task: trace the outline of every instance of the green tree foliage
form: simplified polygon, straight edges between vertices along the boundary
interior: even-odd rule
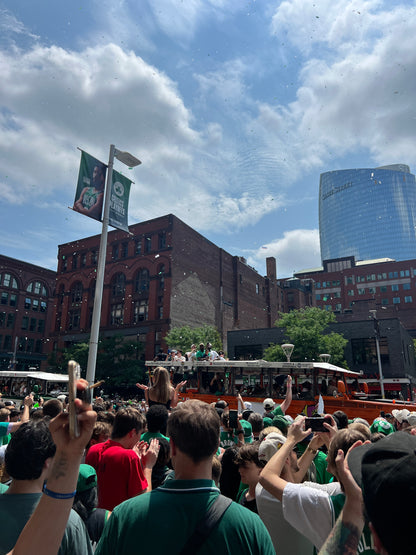
[[[184,353],[190,350],[191,345],[194,344],[198,347],[200,343],[206,344],[207,342],[211,343],[213,349],[217,351],[222,349],[222,344],[220,335],[217,329],[213,326],[205,325],[206,326],[192,328],[189,326],[185,326],[172,328],[165,338],[165,340],[170,349],[179,349]]]
[[[116,386],[132,384],[143,379],[144,373],[144,365],[139,356],[143,349],[143,345],[135,341],[128,341],[124,340],[123,336],[114,336],[99,339],[96,369],[96,381],[104,379],[106,389]],[[66,373],[68,361],[73,360],[77,361],[80,365],[82,370],[82,378],[86,375],[89,347],[88,343],[78,343],[60,351],[56,357],[50,358],[49,363],[54,367],[54,371]]]
[[[293,361],[319,361],[319,353],[327,353],[331,354],[330,363],[346,368],[347,366],[344,356],[344,351],[345,347],[348,342],[342,335],[333,332],[326,334],[323,333],[330,323],[336,321],[334,314],[316,307],[307,307],[302,309],[292,311],[288,313],[279,312],[279,318],[274,325],[285,330],[286,341],[294,344],[295,346],[291,359]],[[272,345],[264,352],[264,359],[270,361],[285,361],[286,359],[280,345]]]

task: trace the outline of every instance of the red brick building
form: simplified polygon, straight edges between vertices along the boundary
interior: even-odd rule
[[[27,370],[31,367],[41,370],[47,369],[47,356],[50,350],[48,334],[51,326],[56,273],[50,270],[5,256],[0,255],[0,370],[7,370],[12,363],[14,351],[17,363],[14,369],[21,370]]]
[[[353,320],[355,318],[362,319],[364,313],[368,314],[369,310],[376,309],[378,318],[385,318],[398,317],[411,336],[416,337],[416,260],[398,261],[388,259],[361,261],[356,262],[353,256],[334,260],[324,261],[322,268],[310,269],[295,273],[294,277],[313,279],[316,306],[332,311],[336,314],[339,321]]]
[[[145,345],[145,359],[151,359],[160,347],[164,347],[163,338],[171,327],[213,325],[219,330],[226,348],[227,331],[234,329],[262,328],[272,326],[284,304],[284,298],[276,281],[276,262],[274,258],[267,259],[267,277],[262,277],[240,257],[231,255],[205,238],[176,217],[172,214],[130,226],[130,234],[117,230],[109,232],[100,328],[102,336],[120,334]],[[52,330],[56,346],[61,347],[88,338],[91,325],[99,244],[99,235],[59,246],[54,320]]]

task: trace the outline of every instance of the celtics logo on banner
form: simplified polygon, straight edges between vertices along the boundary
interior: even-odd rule
[[[107,166],[105,164],[83,151],[82,150],[78,180],[73,209],[96,220],[101,221],[102,215],[104,195]]]
[[[128,232],[128,205],[131,185],[132,181],[124,176],[120,173],[114,170],[113,169],[110,200],[109,219],[109,224],[114,227]]]

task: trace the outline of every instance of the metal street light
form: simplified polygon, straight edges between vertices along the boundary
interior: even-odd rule
[[[111,188],[112,184],[113,165],[115,156],[121,162],[129,167],[134,167],[141,164],[141,161],[129,153],[115,148],[115,145],[110,145],[108,168],[104,201],[104,207],[97,269],[96,285],[93,310],[87,369],[86,379],[90,385],[94,384],[96,364],[101,313],[101,306],[104,280],[107,245],[107,241],[109,218]]]
[[[380,381],[381,394],[383,399],[385,398],[384,383],[381,361],[380,351],[380,347],[379,343],[380,335],[379,322],[377,318],[377,310],[373,309],[369,311],[373,319],[374,327],[374,331],[376,343],[376,347],[378,366]]]

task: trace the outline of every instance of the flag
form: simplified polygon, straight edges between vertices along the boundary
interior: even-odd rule
[[[128,232],[128,206],[130,190],[132,181],[124,176],[120,173],[114,170],[113,169],[110,200],[109,219],[109,224],[114,227]]]
[[[317,410],[318,414],[323,415],[324,413],[324,402],[321,394],[320,393],[319,397]]]
[[[107,166],[103,163],[81,150],[81,159],[78,180],[73,209],[96,220],[101,221],[104,196],[106,174]]]

